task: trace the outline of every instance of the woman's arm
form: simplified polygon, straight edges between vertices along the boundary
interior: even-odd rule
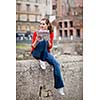
[[[36,47],[37,39],[38,41],[37,37],[37,33],[35,31],[33,34],[32,41],[32,45],[31,45],[34,49]]]
[[[50,40],[48,41],[49,45],[49,49],[51,49],[53,45],[54,33],[52,33],[54,32],[50,33]]]

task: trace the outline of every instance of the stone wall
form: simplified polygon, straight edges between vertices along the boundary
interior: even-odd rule
[[[71,41],[61,40],[63,41],[59,41],[59,47],[63,49],[63,54],[77,55],[83,55],[83,42],[81,41],[74,41],[76,40]]]
[[[56,90],[53,86],[54,81],[53,78],[53,67],[46,63],[47,68],[45,69],[47,70],[42,70],[39,65],[38,61],[34,59],[30,60],[26,60],[16,61],[16,100],[83,100],[83,60],[82,56],[76,55],[61,55],[58,57],[57,58],[61,65],[61,68],[64,81],[65,86],[64,90],[65,92],[65,96],[61,96]]]

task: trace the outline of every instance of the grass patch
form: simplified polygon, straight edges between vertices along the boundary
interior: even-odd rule
[[[30,49],[32,47],[30,45],[20,44],[16,44],[16,49]]]

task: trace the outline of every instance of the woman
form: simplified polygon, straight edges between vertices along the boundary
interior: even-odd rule
[[[51,65],[53,65],[54,70],[53,74],[54,72],[54,86],[58,91],[61,95],[64,95],[64,93],[63,89],[64,85],[63,80],[61,75],[60,66],[59,62],[56,60],[54,56],[50,54],[50,49],[52,48],[53,44],[54,35],[53,30],[51,24],[47,18],[43,18],[42,20],[41,18],[40,25],[40,30],[49,30],[50,37],[49,41],[45,40],[41,41],[40,40],[38,37],[38,33],[36,32],[34,32],[32,39],[32,51],[31,53],[33,57],[40,60],[41,61],[45,61],[49,63]]]

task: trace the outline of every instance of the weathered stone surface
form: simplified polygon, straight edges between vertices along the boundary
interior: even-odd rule
[[[61,96],[53,86],[54,82],[53,77],[53,67],[46,63],[47,68],[45,69],[47,70],[42,70],[39,65],[38,61],[34,59],[32,60],[27,60],[17,61],[16,64],[16,100],[83,100],[83,70],[82,56],[78,56],[64,55],[59,56],[61,57],[57,57],[58,60],[61,64],[61,69],[65,85],[64,92],[65,90],[65,96]]]

